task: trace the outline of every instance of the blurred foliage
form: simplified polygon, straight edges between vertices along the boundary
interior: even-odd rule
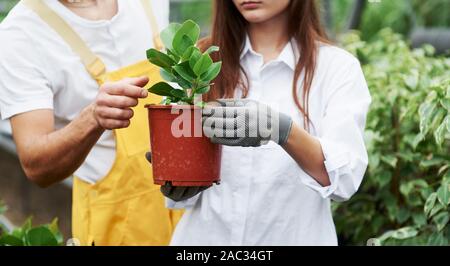
[[[170,21],[180,23],[190,19],[198,23],[203,31],[201,36],[204,36],[208,34],[210,28],[212,8],[212,1],[204,0],[179,0],[175,1],[171,0],[171,6]]]
[[[3,201],[0,200],[0,216],[4,214],[5,213],[7,209],[6,206]],[[2,235],[2,233],[7,231],[5,224],[4,226],[0,221],[0,235]]]
[[[364,11],[360,28],[362,39],[367,40],[376,35],[379,30],[384,28],[389,27],[394,31],[401,34],[408,35],[415,26],[420,27],[450,27],[450,1],[446,0],[430,0],[426,1],[420,0],[398,0],[394,1],[386,0],[372,0],[367,2],[367,7]],[[347,20],[352,9],[353,0],[340,0],[338,1],[331,1],[332,6],[333,24],[332,32],[342,33],[347,24]]]
[[[0,0],[0,22],[4,19],[9,11],[17,2],[17,0]]]
[[[388,27],[392,28],[396,32],[407,35],[414,26],[441,27],[450,27],[450,1],[446,0],[398,0],[394,1],[388,0],[367,0],[368,4],[363,16],[360,29],[363,39],[367,40],[373,36],[381,29]],[[206,35],[210,25],[212,5],[213,0],[171,0],[171,21],[176,22],[182,22],[188,19],[196,21],[202,28],[207,30],[201,34]],[[341,0],[337,1],[331,0],[332,11],[331,11],[333,19],[330,31],[341,34],[344,30],[351,12],[354,0]],[[0,22],[8,11],[18,0],[0,0]]]
[[[15,229],[11,232],[8,231],[6,227],[0,223],[0,247],[3,246],[59,246],[63,245],[63,237],[58,227],[58,219],[53,220],[50,224],[41,226],[33,227],[32,224],[32,218],[30,218],[20,227]],[[6,207],[2,201],[0,201],[0,216],[6,211]]]
[[[414,9],[418,14],[417,19],[420,26],[433,27],[450,27],[450,1],[446,0],[428,0],[425,5],[423,0],[413,0],[413,5]]]
[[[359,192],[349,202],[334,205],[336,225],[341,239],[345,244],[364,245],[368,239],[376,237],[385,245],[448,245],[450,238],[449,212],[450,192],[450,58],[434,56],[434,48],[428,45],[421,49],[411,50],[401,35],[393,33],[389,28],[375,35],[370,42],[363,41],[358,33],[347,34],[341,39],[344,47],[356,55],[362,63],[365,74],[373,99],[367,123],[366,142],[369,156],[369,168]]]

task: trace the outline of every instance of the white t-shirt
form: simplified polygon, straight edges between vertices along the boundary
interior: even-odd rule
[[[347,52],[336,47],[324,45],[319,50],[316,70],[309,99],[310,117],[314,125],[311,129],[311,134],[320,141],[326,159],[325,164],[331,183],[329,187],[323,187],[304,171],[287,153],[283,148],[273,142],[259,148],[223,147],[221,177],[221,183],[203,192],[198,196],[183,202],[174,202],[168,199],[168,208],[188,208],[178,224],[170,244],[179,246],[244,245],[248,246],[287,245],[337,245],[337,238],[330,205],[330,200],[343,201],[349,199],[358,189],[362,181],[368,162],[368,157],[363,138],[367,112],[372,100],[360,65],[357,59]],[[248,98],[268,104],[272,107],[291,116],[298,125],[303,126],[303,118],[294,102],[292,94],[294,72],[299,52],[295,45],[288,44],[278,58],[265,64],[262,55],[254,51],[248,39],[242,54],[241,63],[247,74],[250,81],[250,89]]]
[[[98,85],[87,72],[78,55],[74,53],[61,37],[35,14],[21,3],[12,9],[8,16],[0,25],[0,115],[2,119],[8,119],[15,115],[30,111],[41,109],[53,109],[57,128],[60,129],[76,118],[80,111],[94,101],[98,91]],[[113,71],[145,59],[147,50],[153,46],[153,35],[149,21],[139,0],[118,0],[118,12],[111,20],[93,21],[87,20],[76,15],[56,0],[43,0],[55,11],[78,33],[92,51],[103,60],[107,67],[107,71]],[[94,183],[106,175],[111,168],[115,158],[115,142],[112,131],[106,131],[92,150],[83,165],[76,171],[75,175],[90,183]],[[169,0],[151,0],[160,29],[167,27],[169,20]]]

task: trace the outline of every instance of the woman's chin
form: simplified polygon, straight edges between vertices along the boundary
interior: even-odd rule
[[[248,14],[244,14],[244,18],[250,23],[262,23],[268,20],[267,16],[263,15],[265,14],[261,14],[258,12],[249,12]]]
[[[262,23],[266,21],[267,21],[267,19],[259,17],[249,17],[251,18],[246,18],[247,22],[251,24],[257,24]]]

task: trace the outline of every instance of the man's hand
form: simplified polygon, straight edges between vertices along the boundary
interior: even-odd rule
[[[161,186],[161,191],[164,196],[176,202],[184,201],[189,199],[193,197],[211,187],[175,187],[170,184],[171,183],[166,183],[165,185]],[[152,160],[152,155],[149,151],[146,155],[146,158],[151,164]]]
[[[106,83],[100,87],[100,90],[94,103],[93,111],[94,116],[100,127],[104,129],[110,130],[124,128],[128,127],[130,125],[130,121],[134,114],[133,110],[131,108],[138,105],[138,99],[148,97],[148,91],[142,88],[150,81],[147,77],[142,77],[140,78],[128,78],[118,82]]]

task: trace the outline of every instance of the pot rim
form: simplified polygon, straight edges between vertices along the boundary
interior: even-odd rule
[[[198,106],[192,105],[170,105],[152,104],[148,104],[144,106],[146,107],[144,108],[151,109],[171,109],[173,108],[187,110],[187,109],[192,110],[201,110],[202,108]]]

